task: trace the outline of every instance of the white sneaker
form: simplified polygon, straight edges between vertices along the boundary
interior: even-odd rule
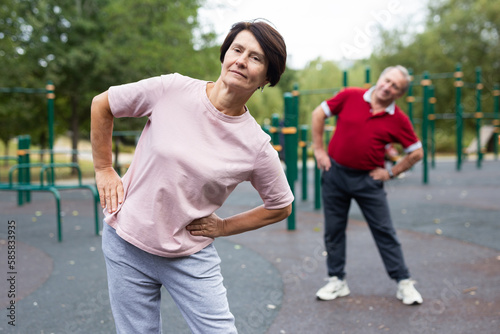
[[[329,278],[329,282],[316,293],[317,298],[321,300],[332,300],[338,297],[346,296],[350,294],[350,291],[347,284],[345,280],[341,280],[334,276]]]
[[[421,294],[415,289],[414,284],[416,282],[410,279],[401,280],[398,284],[397,298],[407,305],[422,304],[423,300]]]

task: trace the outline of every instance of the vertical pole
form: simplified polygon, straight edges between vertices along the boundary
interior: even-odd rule
[[[435,86],[431,85],[429,87],[429,115],[428,115],[430,127],[431,149],[431,166],[434,170],[435,166],[435,153],[436,149],[435,140],[435,121],[436,117],[435,112],[435,106],[436,100],[435,96],[434,87]]]
[[[429,89],[430,84],[431,86],[431,81],[429,78],[429,73],[425,70],[421,84],[424,88],[423,99],[423,105],[422,128],[422,143],[424,152],[423,161],[423,183],[426,184],[428,183],[428,125],[429,103],[429,96],[430,98]]]
[[[285,138],[285,146],[284,148],[287,179],[293,194],[294,192],[294,184],[298,177],[298,141],[297,128],[296,124],[298,123],[298,103],[297,99],[298,95],[298,90],[294,98],[293,94],[285,93],[285,110],[284,125],[282,132]],[[292,212],[288,218],[288,230],[295,230],[295,201],[292,204]]]
[[[342,85],[344,88],[348,86],[348,74],[346,70],[344,70],[343,73],[343,81]]]
[[[307,146],[308,126],[303,124],[300,128],[301,141],[300,139],[299,145],[302,149],[302,181],[302,201],[306,201],[308,197],[308,174],[307,159],[308,161]]]
[[[294,179],[292,180],[297,181],[298,179],[298,135],[297,131],[298,127],[299,109],[299,99],[300,93],[298,89],[298,84],[294,84],[294,89],[292,92],[291,101],[289,104],[290,108],[285,109],[284,126],[287,127],[294,127],[296,130],[292,143],[294,150],[294,155],[296,158],[293,164],[294,165],[293,169],[294,173],[293,175]]]
[[[483,156],[481,141],[481,120],[483,116],[481,109],[481,92],[483,85],[481,82],[481,68],[477,66],[476,71],[476,111],[475,115],[476,121],[476,126],[477,148],[477,157],[476,166],[479,170],[481,167]]]
[[[297,172],[296,168],[297,166],[298,153],[297,146],[294,146],[297,136],[297,127],[285,127],[281,130],[285,138],[285,143],[284,147],[285,151],[286,176],[292,193],[295,193],[294,188],[295,183],[295,179]],[[288,230],[295,230],[295,200],[292,204],[292,211],[290,215],[287,219],[287,225]]]
[[[498,160],[499,141],[500,125],[500,86],[498,83],[494,85],[493,97],[494,96],[493,112],[494,118],[493,123],[495,127],[494,136],[494,152],[495,160]]]
[[[270,130],[272,141],[273,146],[278,152],[282,152],[282,148],[280,144],[280,124],[279,115],[275,113],[275,114],[272,115],[271,126]],[[286,109],[287,105],[285,105]]]
[[[321,172],[317,165],[317,162],[315,158],[314,178],[315,185],[314,190],[315,188],[314,197],[314,209],[318,210],[319,209],[321,208]]]
[[[407,96],[406,100],[408,104],[408,116],[413,126],[414,126],[413,113],[413,104],[415,100],[414,96],[413,95],[413,71],[412,69],[408,69],[411,79],[408,89]]]
[[[54,164],[54,154],[53,150],[54,142],[54,103],[55,95],[54,93],[55,87],[51,81],[48,81],[46,88],[46,92],[48,112],[48,117],[49,139],[50,163]],[[54,185],[54,169],[51,167],[49,180],[49,184]]]
[[[365,69],[365,88],[369,89],[371,85],[370,80],[371,82],[370,77],[370,68],[368,65]]]
[[[29,151],[30,147],[31,139],[29,135],[25,135],[23,136],[18,136],[18,164],[29,164],[30,160]],[[31,172],[29,167],[23,167],[18,169],[18,183],[21,185],[29,185],[31,180]],[[19,190],[18,193],[18,205],[21,206],[25,203],[29,203],[31,200],[30,192],[26,190]]]
[[[462,80],[463,74],[461,70],[461,65],[457,63],[455,74],[454,72],[455,81],[454,83],[456,95],[455,105],[456,123],[456,151],[457,155],[456,168],[457,171],[461,170],[462,158],[462,144],[463,122],[463,117],[461,101],[461,90],[464,84]]]

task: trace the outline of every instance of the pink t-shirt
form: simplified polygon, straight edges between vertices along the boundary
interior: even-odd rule
[[[105,209],[105,220],[126,241],[147,252],[166,257],[179,257],[194,254],[212,242],[213,238],[192,236],[185,228],[192,220],[210,215],[220,207],[238,184],[249,180],[261,196],[266,209],[278,209],[288,206],[294,199],[276,151],[272,147],[269,138],[248,111],[240,116],[232,117],[219,112],[211,103],[206,94],[206,81],[197,80],[177,74],[170,74],[143,80],[134,83],[111,87],[108,92],[111,110],[115,117],[140,117],[145,116],[149,118],[138,143],[132,163],[122,179],[125,193],[124,202],[115,213],[109,215]]]

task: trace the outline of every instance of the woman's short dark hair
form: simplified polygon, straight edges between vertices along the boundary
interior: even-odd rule
[[[276,85],[279,81],[281,76],[285,70],[287,57],[286,46],[283,38],[278,31],[265,22],[258,20],[243,22],[239,22],[233,25],[220,48],[220,58],[221,64],[224,60],[225,54],[236,37],[241,31],[246,30],[250,31],[257,40],[268,60],[268,68],[266,76],[269,82],[271,87]]]

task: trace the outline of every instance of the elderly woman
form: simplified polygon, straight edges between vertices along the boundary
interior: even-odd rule
[[[232,235],[255,229],[283,220],[290,214],[293,197],[277,154],[269,142],[269,138],[261,129],[245,105],[254,92],[267,84],[276,85],[285,69],[286,57],[286,46],[280,34],[268,24],[262,21],[236,23],[231,29],[220,49],[221,73],[216,82],[203,81],[176,74],[163,75],[111,88],[93,99],[91,110],[91,137],[97,186],[105,216],[102,241],[107,270],[111,306],[118,333],[161,333],[160,304],[160,288],[165,285],[194,333],[236,333],[234,318],[230,311],[219,265],[220,259],[212,243],[215,237]],[[113,117],[138,117],[147,116],[148,120],[137,146],[134,159],[122,180],[111,166]],[[262,197],[263,205],[228,218],[221,219],[214,213],[224,202],[237,185],[248,180]]]

